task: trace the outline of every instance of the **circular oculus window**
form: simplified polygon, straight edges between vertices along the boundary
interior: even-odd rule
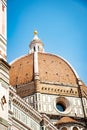
[[[56,108],[61,112],[64,112],[66,109],[66,107],[63,103],[59,102],[56,104]]]
[[[68,100],[69,99],[67,99],[64,97],[58,97],[56,100],[56,107],[59,112],[63,112],[64,113],[65,112],[66,113],[70,112],[71,108],[70,110],[70,104]]]

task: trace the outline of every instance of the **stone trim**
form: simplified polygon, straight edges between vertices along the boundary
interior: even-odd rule
[[[43,84],[56,85],[68,87],[74,87],[74,88],[78,87],[78,85],[74,86],[73,85],[65,84],[57,82],[53,82],[45,81],[41,81],[39,82]]]

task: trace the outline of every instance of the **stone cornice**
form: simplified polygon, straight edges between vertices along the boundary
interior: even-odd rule
[[[78,91],[78,87],[74,87],[68,86],[66,87],[65,85],[61,85],[49,84],[50,83],[47,84],[40,82],[38,86],[37,85],[37,90],[35,91],[45,94],[58,95],[68,96],[75,97],[79,97]]]
[[[0,58],[0,64],[4,65],[8,70],[10,67],[10,66],[4,59]]]
[[[10,97],[14,104],[18,106],[19,108],[20,106],[20,110],[21,109],[28,114],[29,114],[34,118],[35,118],[39,121],[43,120],[42,119],[42,115],[40,114],[28,104],[22,99],[14,92],[10,89],[9,88],[10,96]]]
[[[44,84],[55,85],[59,86],[58,85],[60,86],[71,87],[76,87],[74,88],[79,87],[77,85],[75,86],[67,84],[65,84],[57,82],[52,82],[44,81],[40,81],[40,83]]]

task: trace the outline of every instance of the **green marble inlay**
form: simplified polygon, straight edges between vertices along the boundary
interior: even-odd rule
[[[0,117],[0,123],[6,126],[7,128],[8,126],[8,122],[4,119]]]

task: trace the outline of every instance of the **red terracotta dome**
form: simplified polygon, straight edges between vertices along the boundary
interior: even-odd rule
[[[11,64],[10,75],[10,84],[13,86],[25,84],[34,81],[37,77],[35,77],[35,75],[38,76],[39,80],[42,82],[50,82],[54,84],[54,83],[67,85],[76,86],[77,86],[77,76],[74,70],[69,64],[69,63],[62,58],[58,56],[52,54],[46,53],[44,53],[44,50],[42,41],[38,38],[37,33],[37,31],[34,32],[34,37],[32,41],[30,43],[30,54],[24,56],[16,60]]]
[[[51,54],[46,53],[42,53],[38,52],[38,63],[39,77],[40,81],[49,82],[57,83],[62,84],[74,86],[78,85],[77,84],[77,78],[75,73],[71,66],[63,59],[61,57]],[[29,83],[27,82],[32,82],[34,79],[34,56],[33,54],[35,53],[30,53],[32,54],[26,55],[16,60],[11,64],[10,75],[10,84],[13,86],[24,84]]]

